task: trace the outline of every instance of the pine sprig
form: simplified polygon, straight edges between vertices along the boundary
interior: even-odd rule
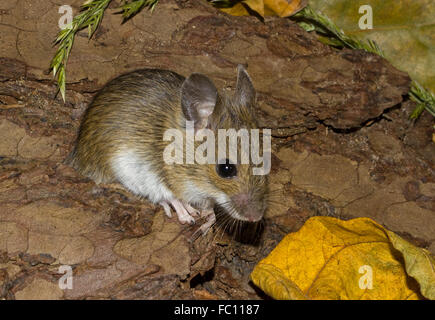
[[[58,36],[54,42],[54,45],[58,45],[58,48],[51,62],[50,67],[53,71],[53,76],[57,78],[58,87],[64,101],[65,101],[66,81],[66,66],[74,41],[75,36],[77,32],[87,27],[88,27],[88,37],[91,38],[101,22],[106,8],[112,0],[88,0],[82,5],[80,13],[74,17],[72,23],[64,29],[59,32]]]
[[[352,49],[358,49],[377,54],[384,57],[383,52],[375,42],[371,40],[363,41],[355,39],[347,35],[326,16],[314,11],[309,5],[291,17],[294,20],[303,28],[307,31],[316,31],[320,36],[319,40],[331,46],[342,48],[344,47]]]
[[[147,7],[152,12],[157,4],[158,0],[133,0],[121,6],[123,16],[124,20],[127,20],[139,12],[142,8]]]
[[[410,117],[412,119],[416,119],[420,116],[425,108],[431,115],[435,117],[435,95],[427,90],[416,81],[413,80],[411,86],[409,94],[410,98],[417,103],[417,107],[413,111]]]
[[[63,100],[65,103],[66,81],[66,67],[71,50],[73,46],[75,37],[77,32],[87,27],[88,29],[88,36],[90,39],[99,26],[103,18],[105,11],[112,0],[87,0],[82,4],[80,13],[74,17],[72,23],[64,29],[60,31],[54,42],[54,45],[58,45],[56,52],[50,64],[54,77],[57,77],[57,84]],[[125,21],[140,11],[143,7],[147,7],[153,10],[159,0],[134,0],[127,2],[121,6],[124,19]]]

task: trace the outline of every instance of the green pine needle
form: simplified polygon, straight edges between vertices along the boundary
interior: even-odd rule
[[[412,119],[416,119],[420,116],[425,108],[431,115],[435,117],[435,95],[426,89],[421,86],[418,82],[413,80],[411,86],[409,94],[411,99],[417,103],[417,107],[413,111],[410,117]]]
[[[124,20],[127,20],[139,12],[143,7],[147,7],[151,11],[153,11],[158,1],[159,0],[136,0],[129,2],[121,6],[122,12],[122,13]]]
[[[65,103],[66,81],[66,66],[74,41],[76,33],[84,28],[88,27],[88,35],[90,39],[101,22],[106,8],[112,0],[88,0],[81,6],[81,11],[78,15],[74,17],[72,23],[64,29],[59,32],[58,36],[54,42],[54,45],[58,45],[58,48],[51,62],[50,67],[53,71],[53,76],[57,78],[57,84],[63,100]]]
[[[57,78],[57,84],[63,100],[65,103],[66,81],[66,67],[70,52],[73,46],[75,36],[77,32],[87,27],[88,29],[88,36],[90,39],[99,26],[103,18],[105,11],[112,0],[87,0],[82,4],[80,13],[74,17],[72,23],[64,29],[60,31],[53,45],[58,45],[57,50],[50,64],[50,68],[53,72],[53,76]],[[143,7],[147,7],[153,10],[159,0],[134,0],[128,2],[121,6],[124,19],[125,21],[140,11]]]
[[[348,36],[326,16],[314,11],[309,5],[291,17],[294,20],[303,28],[307,31],[316,31],[320,36],[319,40],[329,45],[336,47],[342,48],[344,47],[352,49],[358,49],[377,54],[384,57],[383,52],[375,42],[371,40],[365,41],[360,41]]]

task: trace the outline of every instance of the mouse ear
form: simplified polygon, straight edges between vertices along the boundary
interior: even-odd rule
[[[237,67],[238,74],[237,77],[236,88],[235,93],[233,98],[235,103],[241,106],[247,107],[251,106],[255,103],[256,97],[256,91],[252,83],[251,79],[249,75],[243,66],[240,63]]]
[[[186,119],[190,121],[194,121],[195,130],[203,129],[207,126],[209,118],[213,112],[217,98],[217,89],[211,80],[202,74],[194,73],[187,78],[182,85],[181,91],[181,104],[183,113]]]

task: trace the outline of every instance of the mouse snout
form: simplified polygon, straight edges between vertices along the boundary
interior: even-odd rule
[[[241,193],[232,197],[232,199],[239,212],[243,219],[247,221],[254,222],[261,220],[263,216],[263,212],[259,209],[260,206],[256,204],[256,202],[252,200],[252,198],[246,193]]]
[[[245,193],[240,193],[242,194],[238,194],[232,197],[232,199],[235,203],[237,206],[241,207],[246,206],[248,205],[250,201],[249,202],[250,198],[249,195]]]

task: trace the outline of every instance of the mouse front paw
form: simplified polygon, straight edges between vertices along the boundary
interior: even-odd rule
[[[185,223],[194,224],[195,222],[194,216],[199,216],[199,211],[194,208],[187,203],[186,202],[175,199],[174,199],[170,201],[164,201],[160,202],[160,206],[161,204],[167,216],[170,218],[172,217],[171,207],[174,209],[180,222],[180,223],[185,224]]]
[[[192,242],[197,239],[200,235],[205,236],[211,228],[215,223],[216,221],[216,217],[213,209],[211,208],[209,209],[205,209],[201,211],[201,218],[205,219],[205,221],[193,234],[190,240]]]

